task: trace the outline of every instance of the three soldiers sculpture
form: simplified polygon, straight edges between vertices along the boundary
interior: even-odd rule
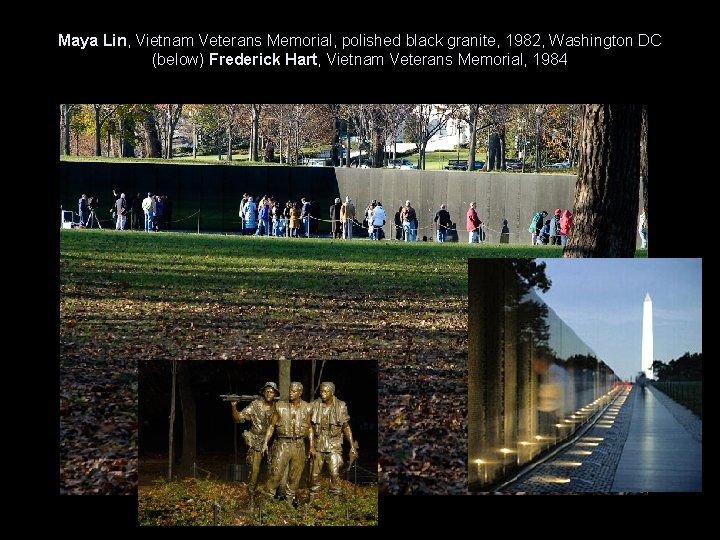
[[[305,438],[310,442],[307,448],[311,462],[310,467],[309,489],[311,501],[319,493],[321,474],[326,463],[330,479],[329,492],[337,497],[341,492],[340,473],[343,463],[342,452],[343,434],[350,445],[350,466],[357,459],[358,453],[349,423],[350,418],[346,403],[335,397],[335,385],[331,382],[322,382],[319,388],[320,398],[309,403],[302,400],[303,385],[297,381],[290,384],[288,401],[277,400],[280,391],[275,383],[267,382],[262,389],[263,398],[253,401],[239,413],[236,408],[237,401],[231,401],[233,420],[238,423],[252,421],[252,429],[244,431],[243,436],[248,446],[247,463],[250,470],[249,487],[252,499],[255,493],[263,454],[267,453],[269,464],[265,491],[273,498],[287,470],[287,479],[283,487],[286,500],[291,505],[296,502],[296,494],[307,458]],[[275,439],[270,450],[269,445],[274,434]]]

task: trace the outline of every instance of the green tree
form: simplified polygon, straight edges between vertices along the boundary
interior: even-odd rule
[[[653,372],[656,378],[660,381],[702,381],[702,353],[696,353],[692,354],[687,351],[683,356],[672,360],[666,364],[656,360],[652,363]]]
[[[119,105],[93,104],[94,115],[95,121],[94,120],[95,128],[95,156],[102,156],[101,143],[101,134],[103,126],[108,119],[118,109]]]
[[[91,135],[94,123],[94,115],[88,106],[84,105],[75,105],[70,116],[69,125],[70,131],[75,141],[76,155],[80,155],[80,135]]]

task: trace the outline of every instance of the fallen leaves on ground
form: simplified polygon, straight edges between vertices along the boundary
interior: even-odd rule
[[[88,358],[85,362],[65,358],[61,361],[60,372],[60,494],[86,494],[131,495],[137,493],[137,369],[135,363],[121,360],[97,360]]]
[[[366,359],[379,361],[379,489],[387,494],[416,493],[453,494],[466,492],[467,328],[467,246],[438,246],[361,242],[342,243],[226,238],[186,238],[192,235],[104,235],[100,232],[93,235],[62,235],[61,255],[60,332],[61,386],[66,395],[61,400],[63,455],[62,492],[115,493],[131,486],[136,473],[136,431],[105,410],[117,396],[106,391],[88,392],[88,385],[114,384],[113,375],[126,369],[135,370],[137,360],[191,360]],[[120,409],[136,414],[136,398],[122,394]],[[125,482],[118,481],[116,459],[127,459]],[[91,361],[94,382],[81,380],[82,366]]]

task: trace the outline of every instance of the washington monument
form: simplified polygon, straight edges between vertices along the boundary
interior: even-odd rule
[[[653,361],[653,329],[652,306],[652,300],[648,292],[644,298],[643,312],[642,347],[642,370],[648,379],[653,379],[652,365]]]

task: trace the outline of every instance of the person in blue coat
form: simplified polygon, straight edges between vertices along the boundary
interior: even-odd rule
[[[245,234],[249,235],[254,233],[256,226],[256,222],[257,208],[252,196],[249,196],[244,208]]]

